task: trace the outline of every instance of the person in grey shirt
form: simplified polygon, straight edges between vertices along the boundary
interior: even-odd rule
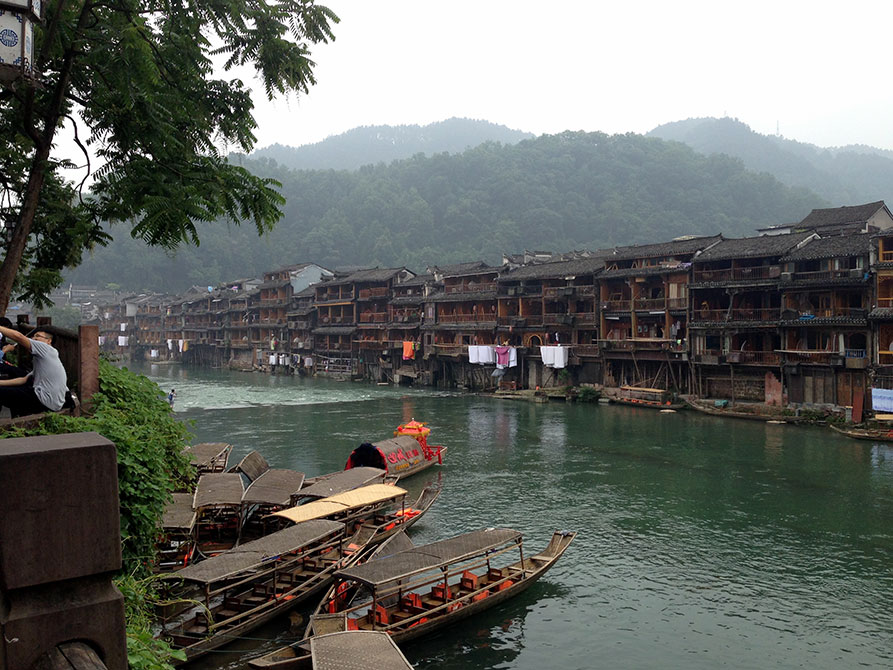
[[[61,410],[65,402],[67,389],[67,375],[56,350],[52,345],[54,336],[45,330],[33,330],[30,339],[15,329],[0,326],[0,333],[31,353],[33,366],[32,373],[22,378],[0,379],[0,406],[8,407],[13,418],[26,415]]]

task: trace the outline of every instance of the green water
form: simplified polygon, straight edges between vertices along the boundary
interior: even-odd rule
[[[176,416],[193,422],[197,441],[227,441],[234,445],[233,462],[255,448],[275,467],[295,468],[314,475],[341,468],[351,448],[361,441],[390,437],[396,425],[411,418],[430,422],[433,442],[450,446],[444,466],[410,480],[407,487],[416,492],[430,478],[442,477],[443,495],[411,533],[417,544],[492,525],[521,529],[530,550],[542,549],[554,528],[580,532],[562,560],[528,592],[488,612],[404,647],[405,655],[420,669],[549,668],[830,668],[893,667],[893,446],[849,440],[826,429],[719,419],[689,412],[662,414],[642,409],[596,405],[534,404],[458,394],[164,366],[139,368],[166,390],[177,388]],[[283,620],[201,663],[201,668],[240,668],[244,659],[292,639]]]

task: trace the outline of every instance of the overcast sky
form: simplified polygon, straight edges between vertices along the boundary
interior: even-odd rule
[[[364,125],[426,124],[454,117],[481,119],[536,134],[573,130],[645,133],[660,124],[692,117],[736,117],[756,131],[825,146],[862,143],[893,150],[893,81],[889,40],[893,3],[886,0],[834,2],[787,0],[738,2],[557,0],[553,2],[514,0],[320,0],[342,18],[333,43],[313,49],[318,84],[305,96],[268,102],[257,88],[258,149],[276,142],[297,147]]]

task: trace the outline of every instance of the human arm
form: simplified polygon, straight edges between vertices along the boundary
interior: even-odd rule
[[[25,385],[28,381],[31,375],[29,374],[25,376],[7,379],[0,379],[0,387],[9,386],[18,386]]]
[[[22,345],[29,353],[31,349],[31,342],[29,338],[17,330],[1,326],[0,327],[0,334],[1,334],[18,344]]]

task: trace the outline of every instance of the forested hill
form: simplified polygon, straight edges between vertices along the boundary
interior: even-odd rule
[[[251,168],[262,175],[278,178],[287,201],[284,217],[270,235],[258,240],[252,226],[235,227],[221,223],[200,225],[201,248],[184,248],[171,258],[129,239],[122,228],[112,229],[117,240],[68,277],[77,284],[118,284],[127,289],[179,291],[192,284],[211,285],[307,260],[332,268],[344,266],[404,266],[421,271],[428,265],[480,260],[498,264],[502,253],[531,249],[560,251],[669,240],[677,236],[724,233],[732,237],[753,234],[756,227],[801,220],[813,208],[828,204],[806,189],[791,189],[767,174],[747,171],[739,160],[720,155],[704,156],[679,143],[635,135],[569,132],[508,145],[487,143],[458,155],[417,156],[388,165],[380,164],[353,171],[291,171],[270,160],[252,161]]]
[[[834,148],[824,148],[779,137],[757,134],[745,124],[730,118],[697,118],[665,124],[654,129],[648,135],[664,139],[680,141],[705,154],[724,153],[741,159],[749,169],[768,172],[787,185],[809,188],[834,206],[857,204],[880,200],[893,201],[893,152],[862,145],[856,145]]]
[[[286,167],[297,169],[354,169],[367,165],[407,158],[418,154],[433,155],[439,153],[460,153],[488,141],[513,144],[534,135],[485,121],[462,118],[452,118],[424,126],[414,125],[392,126],[363,126],[329,138],[320,142],[299,147],[291,147],[277,144],[252,152],[251,158],[269,158]]]

